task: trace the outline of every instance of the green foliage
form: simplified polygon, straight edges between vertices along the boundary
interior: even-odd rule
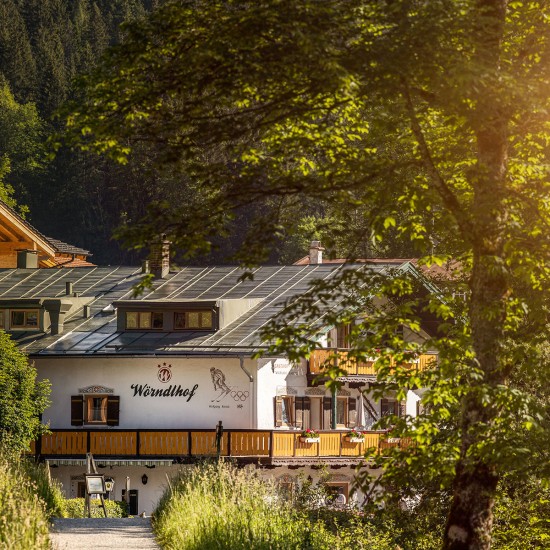
[[[135,263],[139,259],[137,254],[125,251],[112,238],[113,229],[126,221],[140,218],[146,213],[146,205],[152,200],[168,194],[172,183],[147,170],[149,164],[145,154],[136,167],[124,168],[109,162],[98,162],[88,156],[64,151],[53,161],[46,157],[45,140],[59,124],[52,116],[58,107],[77,94],[72,81],[82,71],[92,69],[107,46],[120,42],[123,33],[120,24],[143,16],[151,7],[151,0],[28,0],[24,2],[5,0],[0,4],[0,172],[4,177],[0,190],[0,198],[12,206],[16,203],[27,205],[30,212],[27,217],[41,232],[91,250],[97,263],[109,264],[126,262]],[[51,216],[52,210],[62,210],[65,216]],[[148,189],[143,189],[144,180],[150,184]]]
[[[19,104],[15,99],[5,79],[0,74],[0,199],[13,208],[17,205],[14,196],[14,189],[23,179],[40,172],[42,166],[41,141],[42,123],[37,113],[35,105],[31,103]],[[19,211],[23,214],[28,210],[20,206]]]
[[[39,498],[43,504],[48,518],[57,517],[66,517],[66,512],[65,499],[63,495],[60,482],[51,478],[47,467],[43,464],[36,464],[29,460],[22,460],[19,465],[20,472],[27,477],[32,484],[35,493]]]
[[[531,476],[526,480],[519,481],[509,477],[502,480],[495,508],[495,524],[493,533],[495,550],[522,550],[547,548],[550,544],[550,491],[547,484]]]
[[[162,497],[155,514],[154,528],[160,544],[165,548],[214,549],[264,549],[303,548],[304,526],[288,507],[279,504],[274,496],[276,492],[248,470],[241,470],[221,462],[214,464],[207,464],[182,470]]]
[[[50,385],[48,381],[36,381],[36,370],[33,365],[29,363],[27,356],[20,352],[8,334],[0,330],[0,445],[3,451],[18,455],[27,450],[31,441],[35,440],[43,430],[39,417],[49,403],[48,398],[50,391]]]
[[[73,518],[84,518],[88,516],[84,514],[85,502],[85,498],[75,498],[65,500],[66,517]],[[105,500],[106,511],[109,518],[123,518],[128,517],[127,508],[127,504],[123,501],[119,501]],[[104,513],[99,499],[91,499],[91,517],[97,518],[104,517]]]
[[[0,457],[0,547],[16,550],[41,549],[45,550],[50,548],[48,529],[48,523],[44,504],[37,493],[35,483],[25,475],[25,470],[11,464],[4,457]]]
[[[312,511],[309,505],[300,510],[293,508],[277,496],[278,492],[272,483],[261,480],[256,472],[246,469],[240,470],[230,464],[219,462],[195,466],[181,471],[164,494],[154,515],[154,528],[159,542],[164,548],[212,549],[297,549],[325,550],[355,548],[362,549],[395,550],[394,540],[390,534],[377,532],[375,526],[356,515],[346,515],[346,521],[336,521],[334,515],[308,514],[304,510]],[[308,486],[300,500],[312,504],[312,496],[318,490]]]
[[[292,359],[307,357],[318,341],[320,327],[311,326],[320,314],[326,326],[353,322],[350,357],[361,361],[377,352],[378,383],[402,400],[409,389],[428,388],[422,399],[423,413],[416,420],[389,418],[382,425],[412,444],[388,451],[380,481],[396,499],[413,495],[425,485],[454,490],[444,544],[450,549],[465,532],[470,545],[488,549],[493,504],[500,476],[540,466],[548,454],[548,401],[519,381],[518,373],[536,364],[546,326],[550,288],[550,211],[548,199],[550,48],[550,21],[547,3],[459,0],[384,2],[373,0],[211,2],[189,1],[165,2],[147,18],[128,27],[124,43],[111,51],[102,66],[84,80],[88,90],[66,118],[69,144],[108,155],[119,163],[129,162],[135,143],[146,144],[156,165],[171,165],[192,180],[198,195],[193,205],[164,202],[150,208],[150,216],[123,232],[130,244],[142,245],[164,233],[189,254],[210,249],[214,235],[229,231],[237,210],[260,204],[238,259],[246,265],[267,259],[270,246],[300,232],[319,229],[299,215],[282,216],[286,203],[301,199],[335,206],[324,210],[354,237],[362,234],[382,247],[389,237],[401,239],[401,250],[416,250],[426,266],[443,263],[451,253],[461,264],[469,292],[466,304],[438,291],[415,272],[391,274],[343,271],[340,277],[315,287],[301,304],[292,304],[264,336],[271,340],[271,353],[284,352]],[[408,366],[415,355],[429,349],[439,350],[439,366],[420,373]],[[334,386],[347,369],[333,358],[327,364],[328,385]],[[400,325],[419,336],[413,345],[398,335]],[[364,223],[351,223],[351,211],[365,218]],[[548,360],[537,365],[548,378]]]

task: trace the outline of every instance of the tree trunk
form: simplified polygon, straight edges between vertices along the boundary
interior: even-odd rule
[[[507,145],[509,123],[498,88],[498,76],[500,65],[500,49],[507,3],[503,0],[478,0],[479,26],[474,31],[477,35],[476,68],[481,75],[474,96],[476,105],[472,120],[477,139],[478,161],[472,181],[474,196],[472,208],[473,244],[473,270],[470,283],[471,291],[470,315],[473,345],[478,366],[483,372],[482,384],[490,388],[503,383],[506,376],[501,364],[502,350],[505,336],[506,302],[511,287],[505,265],[506,191]],[[479,428],[490,427],[498,415],[498,410],[482,402],[482,387],[475,385],[463,400],[461,422],[461,452],[453,485],[453,498],[445,530],[443,546],[445,550],[490,550],[494,500],[499,476],[495,465],[477,455],[475,447],[481,440]]]

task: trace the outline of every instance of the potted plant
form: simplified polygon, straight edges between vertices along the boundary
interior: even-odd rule
[[[301,436],[300,438],[302,442],[309,443],[318,443],[320,440],[320,434],[314,430],[310,429],[305,429],[307,430],[302,431]]]
[[[353,429],[351,430],[345,434],[345,437],[352,443],[360,443],[364,442],[365,436],[364,432],[363,432],[359,430]]]

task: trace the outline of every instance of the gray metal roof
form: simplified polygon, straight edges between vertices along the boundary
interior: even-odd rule
[[[177,272],[171,272],[166,279],[155,279],[152,288],[137,298],[132,297],[133,286],[141,280],[142,274],[140,268],[124,267],[103,267],[56,270],[0,269],[0,300],[10,299],[64,297],[67,282],[73,282],[73,291],[83,297],[90,297],[91,317],[83,318],[81,310],[65,321],[63,333],[55,336],[33,332],[14,333],[22,350],[29,354],[51,355],[128,354],[134,355],[157,354],[250,354],[261,346],[257,331],[281,310],[283,301],[306,292],[314,279],[329,279],[343,266],[322,265],[264,266],[253,270],[254,280],[240,280],[244,270],[230,266],[206,267],[186,267]],[[116,301],[136,299],[140,302],[167,301],[236,299],[237,298],[262,299],[253,308],[218,332],[142,332],[138,331],[118,332],[115,313],[105,314],[102,310]],[[388,266],[377,264],[368,268],[383,272]],[[354,267],[365,269],[365,264]]]

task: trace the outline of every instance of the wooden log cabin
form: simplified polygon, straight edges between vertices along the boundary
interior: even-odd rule
[[[95,265],[88,260],[91,255],[89,251],[43,235],[9,206],[0,200],[0,268],[58,268],[91,267]]]

